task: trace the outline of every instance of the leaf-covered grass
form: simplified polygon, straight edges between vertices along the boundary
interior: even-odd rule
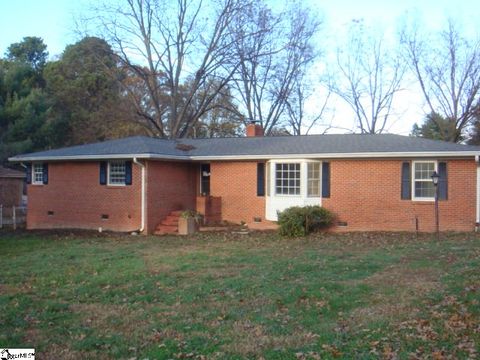
[[[0,275],[0,347],[35,347],[39,358],[75,359],[79,358],[198,359],[305,359],[352,358],[371,359],[476,358],[480,350],[480,238],[477,234],[443,234],[440,243],[431,235],[395,234],[323,234],[293,240],[262,233],[247,235],[205,234],[184,238],[105,235],[63,232],[9,233],[0,231],[0,248],[3,266]]]

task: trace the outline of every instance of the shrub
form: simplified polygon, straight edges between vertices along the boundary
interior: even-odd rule
[[[202,223],[203,217],[203,215],[194,210],[186,210],[181,213],[181,217],[185,219],[193,218],[198,224]]]
[[[301,207],[295,206],[286,209],[278,214],[279,231],[281,235],[292,237],[304,236],[314,231],[330,226],[333,220],[333,214],[328,210],[319,206],[309,206]]]

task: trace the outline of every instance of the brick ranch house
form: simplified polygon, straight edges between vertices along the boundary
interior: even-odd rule
[[[479,165],[480,147],[469,146],[398,135],[323,135],[263,137],[259,125],[249,124],[245,138],[224,138],[167,140],[144,137],[133,137],[15,156],[9,160],[26,165],[29,195],[27,222],[28,229],[78,228],[150,233],[171,213],[178,210],[195,209],[204,215],[207,222],[225,221],[267,224],[277,220],[277,212],[294,205],[321,205],[333,211],[338,218],[333,230],[354,231],[425,231],[434,231],[434,188],[430,177],[434,170],[440,174],[439,188],[440,230],[473,231],[480,220],[480,169]]]

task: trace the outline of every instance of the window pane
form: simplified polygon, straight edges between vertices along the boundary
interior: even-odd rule
[[[124,185],[125,183],[125,176],[126,172],[125,163],[124,161],[116,161],[114,162],[110,162],[109,165],[109,184],[120,185]]]
[[[296,195],[300,194],[300,163],[285,163],[281,164],[275,164],[275,174],[276,194],[283,195]]]
[[[307,182],[308,180],[307,196],[312,197],[319,197],[320,195],[320,163],[309,163],[307,164],[308,168],[308,175]]]
[[[420,197],[429,198],[433,198],[435,194],[435,188],[432,182],[430,181],[416,181],[415,184],[415,197],[417,197],[422,198]]]
[[[431,180],[431,176],[435,169],[435,163],[433,162],[416,162],[415,165],[415,180],[419,180],[422,179],[427,180]]]
[[[43,164],[33,164],[33,183],[38,184],[43,183]]]

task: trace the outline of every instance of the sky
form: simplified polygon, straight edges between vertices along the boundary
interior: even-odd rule
[[[400,19],[406,14],[414,14],[420,18],[424,26],[431,29],[435,29],[442,25],[448,17],[452,17],[462,26],[465,33],[474,36],[479,31],[478,22],[480,18],[480,8],[477,1],[470,0],[339,0],[305,0],[323,17],[324,25],[321,35],[329,39],[323,46],[330,47],[335,45],[335,41],[353,19],[364,19],[365,23],[389,34],[394,34],[398,27]],[[79,40],[78,36],[75,31],[75,20],[92,4],[93,0],[0,0],[0,57],[3,57],[10,44],[21,41],[23,37],[30,36],[41,37],[47,45],[50,58],[54,59],[62,53],[66,45],[74,43]],[[407,109],[404,113],[402,109],[401,121],[396,121],[389,131],[407,135],[414,123],[422,120],[424,114],[421,110],[421,104],[409,105],[412,101],[419,99],[418,93],[405,93],[400,102]],[[335,104],[335,118],[340,119],[352,118],[348,109],[336,99]],[[348,121],[344,121],[344,126],[350,126]],[[316,103],[322,103],[320,98]]]
[[[0,0],[0,56],[4,55],[9,45],[16,42],[20,42],[25,36],[34,36],[41,37],[47,45],[51,59],[60,54],[61,54],[66,45],[76,42],[74,18],[86,3],[82,0],[78,1],[58,0]]]

